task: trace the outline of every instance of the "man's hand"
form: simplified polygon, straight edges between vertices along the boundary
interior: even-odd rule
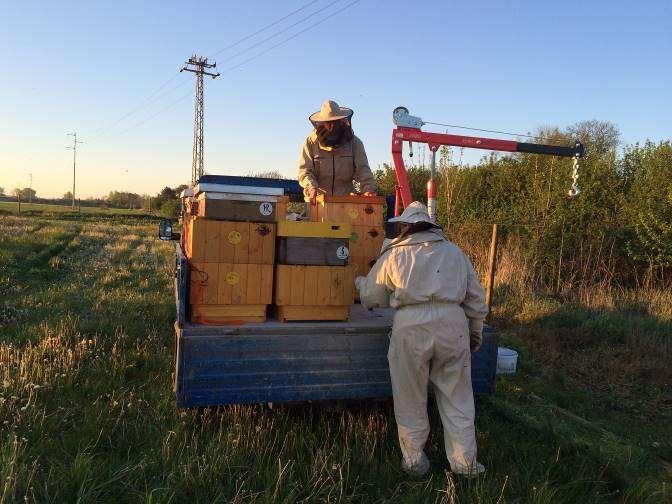
[[[309,198],[312,200],[316,198],[317,193],[317,189],[314,187],[309,187],[307,190]]]

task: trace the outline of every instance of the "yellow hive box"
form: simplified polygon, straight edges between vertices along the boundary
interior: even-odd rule
[[[195,263],[208,262],[216,263],[261,264],[273,264],[275,257],[275,247],[276,223],[237,222],[213,220],[196,217],[190,217],[186,224],[184,241],[186,257]]]
[[[348,320],[350,307],[353,302],[354,269],[349,266],[316,266],[276,265],[275,294],[276,315],[279,321],[296,320]]]
[[[263,322],[266,318],[266,307],[272,300],[273,276],[273,265],[259,264],[211,263],[192,263],[190,273],[190,288],[191,320],[196,323],[219,324],[250,322]]]
[[[284,221],[277,224],[277,237],[336,238],[350,238],[352,231],[350,224],[346,223],[324,222],[294,221]]]
[[[319,222],[340,222],[349,223],[353,225],[384,226],[384,212],[385,198],[378,196],[338,196],[318,195],[316,199],[316,206],[309,205],[311,214],[311,220]]]

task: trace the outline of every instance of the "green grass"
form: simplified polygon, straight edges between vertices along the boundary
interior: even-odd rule
[[[520,372],[514,377],[499,380],[497,395],[476,401],[479,457],[489,470],[486,476],[475,481],[453,477],[445,459],[439,418],[432,405],[432,432],[427,448],[433,467],[427,478],[411,479],[402,474],[391,402],[344,404],[329,403],[290,407],[240,406],[188,411],[176,410],[172,390],[173,352],[172,246],[155,239],[156,223],[144,220],[63,219],[52,216],[0,216],[0,502],[300,502],[590,502],[663,502],[672,500],[666,464],[669,426],[664,386],[635,373],[639,395],[623,387],[615,373],[606,373],[604,390],[561,361],[550,343],[555,334],[564,342],[583,327],[574,320],[595,314],[550,300],[505,299],[494,316],[504,331],[504,342],[521,350]],[[640,323],[665,333],[666,322],[658,317],[621,311],[603,312],[628,319],[632,330],[624,332],[622,318],[604,320],[599,315],[593,324],[612,327],[602,342],[595,336],[590,348],[601,358],[609,358],[608,344],[628,346]],[[636,405],[612,412],[609,405],[627,396],[658,408],[645,419]]]
[[[74,211],[70,205],[62,205],[35,203],[27,203],[21,202],[21,213],[28,212],[29,214],[50,213],[81,213],[92,214],[115,215],[123,214],[138,215],[142,215],[146,211],[139,209],[133,209],[113,208],[105,209],[98,207],[77,206]],[[14,214],[18,214],[18,204],[14,202],[0,201],[0,213],[5,212]]]

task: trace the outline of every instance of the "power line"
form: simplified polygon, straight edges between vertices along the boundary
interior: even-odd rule
[[[93,137],[90,142],[96,141],[121,122],[147,107],[150,103],[154,102],[158,99],[169,94],[173,91],[182,87],[190,81],[186,80],[171,88],[165,92],[161,93],[168,85],[181,75],[177,72],[162,84],[135,107],[108,125],[97,129],[92,132]],[[237,40],[228,46],[214,53],[213,56],[232,48],[253,37],[267,30],[316,3],[321,0],[311,0],[297,9],[268,24],[252,33]]]
[[[334,1],[293,23],[279,31],[263,39],[227,58],[222,61],[227,62],[233,60],[251,50],[276,37],[285,33],[296,26],[302,23],[342,1],[343,0],[334,0]]]
[[[278,24],[301,11],[304,10],[311,5],[316,3],[321,0],[312,0],[294,11],[261,28],[253,33],[246,36],[229,45],[224,48],[219,50],[212,54],[209,58],[212,58],[225,51],[226,51],[255,36]]]
[[[284,39],[278,43],[269,47],[253,56],[237,64],[225,69],[222,73],[227,73],[242,66],[255,59],[288,42],[308,31],[315,28],[328,20],[335,15],[362,1],[360,0],[354,0],[340,9],[337,10],[315,23]]]
[[[339,9],[338,9],[314,23],[273,45],[242,61],[225,69],[221,73],[222,75],[237,69],[279,47],[296,38],[306,32],[317,27],[330,19],[334,16],[361,2],[363,0],[354,0]],[[119,135],[124,134],[133,129],[142,125],[161,114],[171,109],[192,95],[190,91],[162,109],[119,133]],[[243,50],[228,59],[232,59],[247,51],[247,49]],[[186,81],[169,90],[171,91],[185,85]],[[330,6],[337,2],[331,2]]]

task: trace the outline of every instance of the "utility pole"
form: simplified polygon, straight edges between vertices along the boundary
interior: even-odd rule
[[[187,71],[194,73],[196,78],[196,86],[194,108],[194,131],[192,153],[192,185],[195,185],[198,180],[204,173],[203,136],[204,138],[204,106],[203,75],[211,76],[213,79],[219,76],[219,73],[206,72],[207,69],[216,67],[216,63],[208,63],[207,58],[194,55],[187,62],[180,72]]]
[[[33,176],[31,172],[29,175],[29,203],[32,203],[32,188]]]
[[[75,192],[76,170],[76,157],[77,145],[83,143],[83,142],[77,140],[77,134],[78,133],[75,132],[66,134],[69,136],[73,136],[73,147],[66,147],[73,150],[73,178],[72,199],[72,210],[75,210]]]

